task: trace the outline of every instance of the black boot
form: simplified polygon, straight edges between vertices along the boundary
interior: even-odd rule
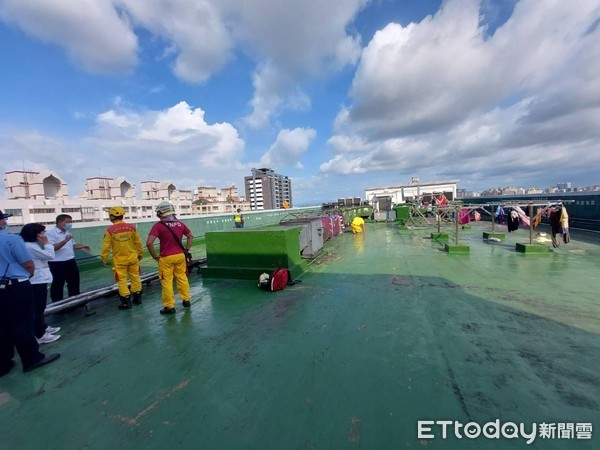
[[[142,303],[142,293],[140,292],[134,292],[133,295],[133,301],[132,299],[133,304],[137,305],[141,305]]]
[[[123,310],[126,309],[131,309],[132,307],[130,296],[125,297],[119,296],[121,303],[118,307],[118,308]]]

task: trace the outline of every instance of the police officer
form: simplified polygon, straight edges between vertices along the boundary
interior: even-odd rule
[[[61,355],[57,353],[46,356],[39,351],[39,346],[34,334],[34,293],[28,278],[34,273],[35,265],[20,236],[0,233],[0,272],[1,276],[0,285],[0,377],[9,373],[13,366],[14,348],[16,348],[21,360],[23,371],[28,372],[58,359]],[[0,212],[0,230],[5,230],[7,226],[7,218],[13,215]]]

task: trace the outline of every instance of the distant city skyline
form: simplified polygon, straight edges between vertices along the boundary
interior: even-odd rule
[[[480,191],[468,191],[464,189],[458,188],[459,195],[466,196],[484,196],[507,195],[515,195],[551,193],[559,193],[600,191],[600,184],[587,186],[574,186],[569,182],[562,182],[543,189],[532,187],[527,188],[523,187],[516,187],[512,186],[491,188]]]
[[[589,191],[600,190],[600,184],[585,186],[576,186],[571,182],[560,181],[546,188],[509,186],[501,187],[491,187],[478,191],[473,191],[462,188],[459,180],[457,186],[458,196],[513,195],[564,192]],[[189,193],[189,197],[194,200],[202,197],[201,193],[202,189],[210,188],[216,191],[235,189],[239,194],[239,201],[249,201],[246,194],[247,180],[251,176],[252,171],[246,177],[241,186],[235,184],[208,186],[197,185],[189,189],[180,187],[177,180],[171,179],[167,180],[143,181],[140,185],[132,184],[131,190],[136,199],[144,199],[143,189],[144,184],[153,183],[163,185],[167,182],[181,194]],[[113,176],[108,175],[87,177],[82,191],[75,191],[66,183],[67,198],[75,199],[88,197],[88,191],[90,187],[90,180],[112,180],[129,184],[131,180],[125,176]],[[311,202],[294,201],[294,205],[304,206],[336,201],[341,196],[334,196]],[[411,177],[410,184],[428,183],[434,180],[422,180],[418,177]],[[59,178],[60,182],[65,183],[60,174],[54,171],[47,171],[48,174]],[[5,186],[8,173],[29,173],[29,171],[16,170],[5,173]],[[360,192],[359,197],[364,199],[365,191],[370,188],[365,186]],[[1,195],[0,199],[9,199],[6,193],[7,185]],[[270,168],[260,168],[274,173],[278,171]],[[287,177],[284,173],[280,175]]]

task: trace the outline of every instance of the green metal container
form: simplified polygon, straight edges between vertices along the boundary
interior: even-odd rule
[[[203,277],[216,278],[257,279],[263,271],[268,273],[277,267],[285,267],[291,271],[294,279],[304,271],[307,263],[301,258],[299,237],[303,226],[291,227],[278,226],[262,229],[251,230],[241,229],[206,233],[205,237],[206,241],[207,265],[202,271]]]
[[[398,222],[401,226],[405,226],[408,221],[410,217],[410,206],[408,205],[400,205],[393,207],[393,208],[396,213],[396,217],[395,221]]]
[[[345,225],[349,225],[355,217],[359,216],[367,219],[371,217],[373,213],[373,207],[369,205],[362,206],[342,208],[342,213],[344,220]]]

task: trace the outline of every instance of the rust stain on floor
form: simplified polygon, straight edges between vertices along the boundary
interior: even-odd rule
[[[177,392],[181,390],[189,384],[194,377],[188,378],[190,379],[185,380],[147,407],[134,417],[133,418],[120,415],[110,416],[114,419],[116,419],[128,425],[139,425],[139,420],[156,408],[162,403],[170,397]]]
[[[349,442],[355,443],[359,443],[361,438],[361,422],[359,418],[355,416],[354,415],[351,419],[351,423],[349,435]]]

